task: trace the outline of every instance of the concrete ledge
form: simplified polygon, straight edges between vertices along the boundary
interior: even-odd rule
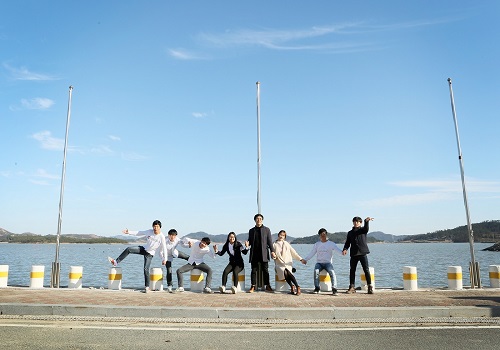
[[[0,304],[0,315],[38,315],[109,317],[175,318],[220,319],[265,320],[337,320],[371,319],[433,318],[488,317],[500,317],[500,306],[475,306],[425,307],[359,307],[293,308],[211,308],[183,307],[100,306],[84,305],[56,305],[34,304]]]

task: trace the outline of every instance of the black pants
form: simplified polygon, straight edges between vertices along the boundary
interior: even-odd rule
[[[355,282],[355,274],[358,262],[361,262],[362,268],[364,272],[367,284],[367,285],[371,285],[371,276],[369,271],[369,267],[367,255],[360,255],[356,256],[351,256],[350,261],[350,285],[354,286]]]
[[[264,285],[270,285],[270,281],[268,267],[268,262],[251,262],[251,284],[252,286],[256,286],[257,277],[257,273],[260,265],[262,270],[263,275]]]
[[[236,286],[238,285],[238,274],[242,271],[244,267],[242,266],[228,264],[225,268],[222,275],[222,286],[226,286],[229,273],[233,272],[232,273],[233,281],[233,285]]]

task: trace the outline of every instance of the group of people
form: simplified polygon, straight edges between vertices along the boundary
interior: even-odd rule
[[[301,295],[301,289],[294,275],[293,259],[305,264],[316,255],[316,263],[314,267],[314,293],[320,293],[320,271],[325,270],[330,277],[333,296],[338,294],[337,281],[332,262],[334,251],[345,256],[350,248],[350,263],[349,286],[346,293],[351,294],[356,292],[355,285],[355,276],[357,265],[361,263],[368,287],[368,294],[374,294],[369,270],[367,236],[369,229],[369,222],[374,219],[368,216],[364,221],[359,217],[353,217],[353,228],[348,232],[344,246],[342,250],[332,241],[328,240],[327,230],[322,228],[318,231],[319,241],[315,243],[309,254],[303,259],[286,240],[286,231],[282,230],[278,233],[278,239],[273,243],[270,229],[262,224],[264,219],[263,214],[257,214],[253,217],[256,225],[249,230],[248,239],[243,243],[238,241],[234,232],[230,232],[220,251],[215,243],[210,250],[210,237],[205,237],[200,240],[187,238],[179,239],[175,229],[169,230],[167,239],[161,231],[161,221],[155,220],[152,225],[152,229],[144,231],[131,231],[127,229],[121,231],[125,234],[140,236],[145,236],[147,240],[143,246],[133,246],[126,248],[117,259],[107,257],[111,264],[115,267],[130,254],[139,254],[144,256],[144,280],[146,293],[150,291],[149,282],[149,272],[152,258],[158,250],[167,272],[167,288],[168,292],[173,292],[172,275],[172,264],[173,258],[180,258],[188,261],[176,271],[178,286],[175,292],[183,292],[183,274],[196,268],[204,272],[206,276],[204,292],[211,293],[212,269],[204,261],[205,254],[211,257],[222,256],[227,253],[229,257],[229,261],[222,274],[222,283],[218,290],[225,294],[228,277],[232,272],[233,283],[231,289],[232,294],[237,293],[238,275],[244,268],[243,255],[249,254],[249,261],[251,265],[251,285],[248,293],[256,292],[258,272],[262,272],[263,283],[266,292],[273,292],[270,282],[269,269],[269,260],[275,260],[275,270],[279,280],[284,280],[290,287],[290,294]],[[179,245],[190,249],[190,256],[177,249]]]

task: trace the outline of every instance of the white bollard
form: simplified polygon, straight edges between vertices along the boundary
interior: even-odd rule
[[[68,288],[73,289],[80,289],[82,288],[82,284],[83,268],[82,266],[72,266],[70,267]]]
[[[491,265],[490,264],[489,269],[490,287],[495,288],[500,288],[500,265]]]
[[[163,281],[162,268],[150,268],[150,290],[155,291],[153,290],[159,291],[163,291]]]
[[[44,268],[46,268],[42,265],[33,265],[31,270],[30,279],[30,288],[43,288],[44,276]]]
[[[361,270],[360,275],[361,284],[361,288],[366,291],[368,290],[367,281],[366,282],[366,277],[363,270]],[[373,267],[369,267],[369,271],[371,278],[371,284],[373,288],[374,291],[375,289],[375,278],[374,269]]]
[[[240,292],[245,290],[245,269],[242,269],[238,274],[238,284],[237,282],[236,288],[237,292]],[[231,284],[234,285],[234,284],[235,283]]]
[[[8,277],[9,265],[0,265],[0,288],[4,288],[7,287],[8,281]]]
[[[190,288],[192,292],[203,292],[204,288],[204,275],[202,271],[196,268],[195,268],[191,271],[190,275],[191,279],[190,284]]]
[[[281,280],[279,278],[277,274],[275,274],[275,291],[278,292],[284,292],[289,291],[289,286],[285,279]]]
[[[403,286],[404,290],[414,290],[412,291],[418,290],[417,269],[416,267],[412,266],[404,266],[403,269]]]
[[[460,266],[449,266],[447,270],[448,284],[448,288],[454,290],[462,290],[463,288],[462,271],[462,267]]]
[[[122,280],[122,268],[120,267],[112,267],[109,269],[108,280],[108,289],[115,290],[121,290]]]
[[[323,269],[323,270],[320,271],[319,276],[320,291],[325,292],[331,292],[332,290],[332,282],[330,276],[327,271]]]

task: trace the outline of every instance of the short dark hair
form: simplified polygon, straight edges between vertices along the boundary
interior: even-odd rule
[[[260,216],[262,219],[263,221],[264,219],[263,215],[259,213],[260,214],[255,214],[254,217],[254,221]]]
[[[364,221],[360,218],[362,217],[357,216],[353,218],[352,221],[355,222],[361,222]]]
[[[320,234],[325,233],[327,234],[327,230],[325,228],[321,228],[320,230],[319,228],[318,235],[322,235]]]
[[[210,245],[211,241],[209,237],[203,237],[201,240],[202,243],[203,241],[206,245]]]
[[[168,235],[177,235],[177,233],[176,229],[171,229],[168,231]]]
[[[282,233],[286,234],[285,235],[285,240],[287,235],[287,234],[285,230],[280,230],[278,234],[278,235]]]
[[[155,220],[154,222],[153,220],[152,226],[159,225],[160,227],[160,229],[162,225],[160,221],[159,220]]]

